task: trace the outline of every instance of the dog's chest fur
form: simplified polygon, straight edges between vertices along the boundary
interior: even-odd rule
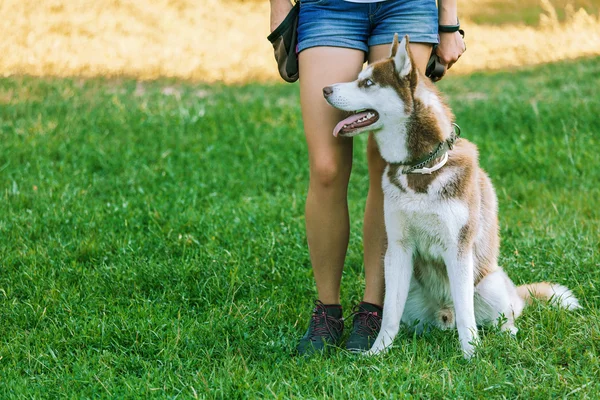
[[[386,204],[384,208],[386,216],[395,220],[389,228],[393,229],[402,229],[404,234],[398,235],[411,241],[413,246],[420,251],[438,257],[446,250],[451,242],[455,242],[463,226],[467,223],[469,215],[468,203],[462,198],[448,195],[449,191],[456,192],[455,187],[460,186],[463,173],[458,167],[447,166],[441,171],[430,177],[428,184],[422,186],[414,187],[409,183],[410,177],[398,171],[392,175],[392,167],[388,166],[383,177],[383,188]]]
[[[426,176],[418,176],[414,181],[412,176],[402,174],[401,169],[388,166],[383,177],[383,187],[385,198],[385,215],[388,240],[400,240],[413,249],[414,268],[413,277],[439,306],[451,306],[451,297],[446,269],[443,259],[444,254],[449,251],[454,251],[458,248],[463,228],[469,221],[469,204],[463,196],[456,196],[457,187],[462,187],[464,179],[469,179],[462,166],[448,165],[437,173]]]

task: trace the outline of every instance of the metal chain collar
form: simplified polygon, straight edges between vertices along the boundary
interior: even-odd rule
[[[450,136],[446,141],[442,142],[438,145],[436,149],[423,159],[406,170],[402,171],[402,173],[407,174],[414,173],[413,171],[423,168],[426,165],[437,158],[444,155],[448,150],[451,150],[456,142],[460,137],[461,132],[461,128],[456,123],[452,123],[453,127],[453,131]]]

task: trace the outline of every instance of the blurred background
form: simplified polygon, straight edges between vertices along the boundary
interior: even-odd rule
[[[173,77],[192,81],[237,83],[241,82],[278,80],[271,47],[266,38],[269,28],[269,0],[1,0],[0,5],[0,73],[4,76],[22,75],[41,76],[124,76],[146,79]],[[459,2],[459,12],[466,35],[468,50],[454,68],[455,73],[463,74],[478,70],[500,69],[516,66],[537,64],[600,54],[600,0],[466,0]]]

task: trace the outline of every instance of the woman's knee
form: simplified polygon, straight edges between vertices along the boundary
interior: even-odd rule
[[[351,166],[333,158],[321,157],[311,161],[310,170],[310,182],[311,188],[325,190],[336,189],[345,191],[348,184],[350,174]]]

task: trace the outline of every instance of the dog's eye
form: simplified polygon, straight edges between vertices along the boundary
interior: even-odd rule
[[[374,85],[374,82],[372,80],[368,79],[366,79],[365,82],[365,86],[368,87]]]

